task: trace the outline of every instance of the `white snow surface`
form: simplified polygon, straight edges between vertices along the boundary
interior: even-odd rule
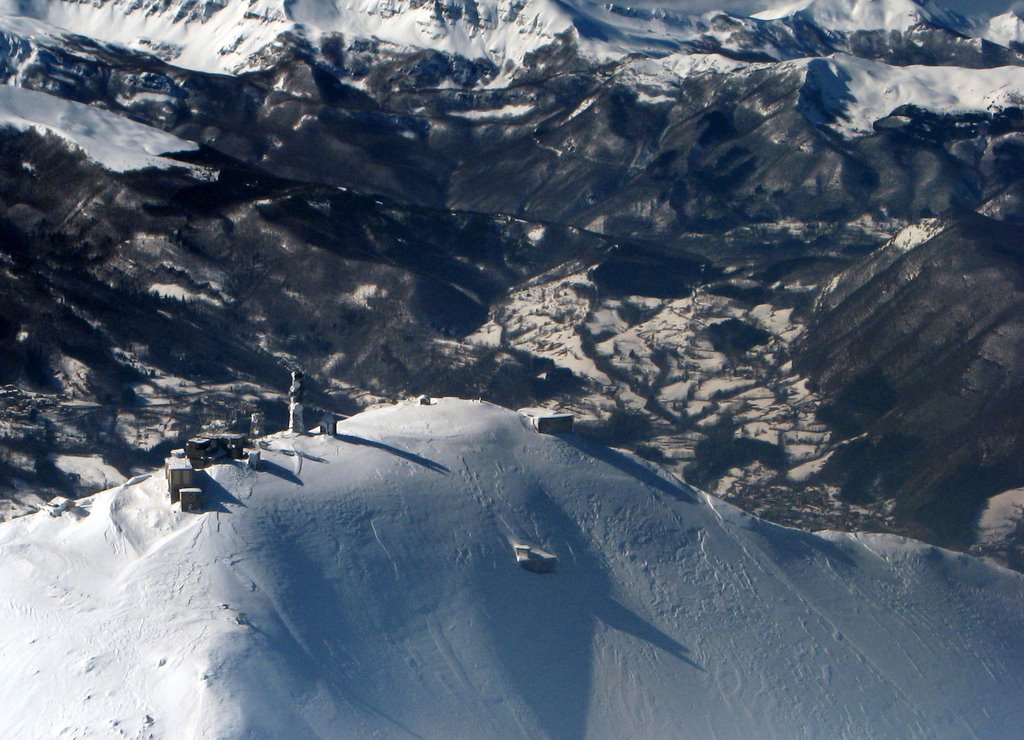
[[[932,239],[945,229],[947,225],[939,218],[927,218],[918,223],[909,225],[896,234],[886,245],[901,252],[908,252]]]
[[[1005,46],[1009,46],[1013,43],[1019,43],[1024,42],[1024,22],[1019,11],[1023,9],[1018,6],[1017,10],[1004,13],[979,20],[975,25],[977,29],[975,35]]]
[[[977,531],[979,542],[988,543],[998,542],[1014,532],[1024,518],[1024,487],[1006,491],[990,498],[978,522]]]
[[[950,27],[957,27],[953,16],[934,3],[914,0],[797,0],[797,2],[784,2],[753,16],[765,20],[796,16],[804,18],[824,28],[845,31],[868,30],[889,30],[904,31],[923,21],[929,21]]]
[[[183,140],[165,132],[127,119],[110,112],[83,104],[65,100],[44,93],[8,85],[0,85],[0,126],[11,127],[21,131],[33,129],[61,137],[110,170],[123,171],[154,167],[187,166],[182,163],[158,156],[165,153],[194,150],[198,148],[194,142]]]
[[[628,13],[613,13],[608,5],[588,0],[448,0],[442,4],[409,0],[41,0],[0,0],[0,27],[37,22],[37,32],[56,37],[71,33],[149,53],[180,67],[220,73],[237,73],[259,68],[266,63],[265,51],[287,32],[318,41],[324,34],[340,34],[347,39],[372,39],[403,48],[429,48],[473,59],[486,58],[499,66],[520,64],[528,53],[553,42],[559,34],[571,34],[585,51],[597,57],[622,57],[634,52],[665,52],[685,40],[700,38],[720,8],[734,15],[768,20],[800,16],[831,30],[906,30],[924,19],[971,36],[985,37],[1002,44],[1024,40],[1019,4],[1013,0],[918,2],[914,0],[749,0],[652,2],[639,4],[663,8],[676,21],[663,23],[663,13],[631,18]]]
[[[906,31],[921,23],[929,23],[970,36],[987,38],[998,43],[1024,40],[1020,25],[1021,3],[1010,0],[783,0],[768,4],[765,9],[751,13],[752,17],[764,20],[798,17],[830,30],[851,32],[861,30]]]
[[[53,35],[72,33],[150,53],[180,67],[220,73],[236,73],[261,67],[260,54],[284,33],[297,33],[315,40],[328,33],[359,39],[375,39],[404,48],[430,48],[473,58],[520,61],[527,52],[551,42],[556,34],[572,28],[571,7],[556,0],[527,0],[526,4],[507,0],[482,0],[466,3],[473,8],[460,19],[437,17],[434,4],[401,0],[180,0],[174,3],[163,0],[0,0],[0,16],[25,17],[44,23]]]
[[[168,504],[162,474],[97,494],[57,518],[44,513],[0,524],[0,671],[0,734],[4,737],[681,737],[1011,737],[1024,724],[1024,575],[894,536],[799,532],[766,523],[678,482],[642,460],[576,437],[538,435],[519,414],[483,403],[444,399],[432,406],[400,405],[365,412],[342,423],[338,437],[272,436],[260,473],[236,463],[211,467],[205,514],[183,514]],[[558,555],[558,572],[539,576],[517,567],[511,542],[526,542]]]
[[[93,490],[102,490],[125,481],[125,476],[113,466],[105,462],[101,456],[56,455],[51,458],[51,462],[64,473],[72,474],[78,477],[80,484],[93,487]]]
[[[976,111],[991,111],[1024,104],[1024,75],[1019,67],[1000,67],[985,69],[971,69],[943,66],[896,66],[843,54],[838,54],[828,58],[796,61],[794,65],[827,65],[835,88],[825,93],[845,102],[841,118],[830,125],[846,137],[856,137],[873,133],[873,123],[887,116],[900,106],[913,105],[932,111],[950,113]]]
[[[521,117],[529,114],[534,111],[534,106],[527,104],[511,104],[496,109],[452,112],[451,115],[458,117],[473,119],[507,119]]]

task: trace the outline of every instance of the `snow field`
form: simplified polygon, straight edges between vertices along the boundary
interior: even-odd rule
[[[64,472],[77,476],[83,485],[91,486],[96,490],[103,490],[123,482],[125,478],[117,469],[107,463],[99,456],[58,455],[53,457],[52,461],[57,468]]]
[[[6,634],[0,645],[0,730],[6,736],[100,735],[313,737],[318,735],[603,737],[738,736],[1007,736],[1024,720],[1024,649],[1017,638],[1024,623],[1024,576],[901,538],[833,533],[813,535],[770,525],[680,483],[642,460],[578,438],[537,435],[520,415],[485,404],[443,399],[433,406],[399,405],[363,413],[343,423],[338,437],[273,436],[259,474],[231,464],[212,467],[206,513],[189,516],[169,507],[160,475],[93,496],[61,518],[41,514],[0,525],[0,607]],[[510,542],[526,540],[560,556],[554,575],[532,575],[517,566]]]

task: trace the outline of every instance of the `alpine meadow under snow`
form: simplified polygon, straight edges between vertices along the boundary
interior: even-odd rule
[[[481,402],[442,399],[432,405],[402,404],[365,412],[341,424],[337,436],[272,435],[258,473],[237,462],[210,468],[208,512],[196,515],[170,508],[162,475],[137,478],[86,499],[58,518],[43,512],[0,525],[0,617],[3,623],[0,727],[5,737],[681,737],[1011,737],[1024,722],[1024,576],[968,557],[892,536],[802,532],[769,524],[682,484],[639,458],[569,435],[539,435],[521,415]],[[554,574],[533,574],[517,566],[512,544],[541,546],[560,558]]]

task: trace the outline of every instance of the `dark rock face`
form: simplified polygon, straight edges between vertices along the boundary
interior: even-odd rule
[[[820,414],[848,443],[823,472],[841,485],[844,496],[855,502],[895,497],[898,514],[920,527],[926,536],[963,547],[968,541],[962,524],[975,518],[986,497],[1017,486],[1024,477],[1024,464],[1019,453],[1024,434],[1019,420],[1024,401],[1024,228],[974,215],[962,219],[906,253],[888,246],[842,273],[832,290],[823,295],[799,355],[829,401]]]
[[[184,434],[263,408],[270,428],[283,426],[287,367],[299,363],[311,378],[311,404],[343,412],[406,393],[482,396],[514,407],[549,401],[577,410],[581,429],[637,451],[764,516],[806,527],[862,527],[914,533],[940,543],[967,546],[986,497],[1024,484],[1021,462],[1021,226],[1024,208],[1024,114],[1015,107],[952,115],[908,105],[887,112],[865,135],[847,139],[836,132],[852,101],[847,82],[825,59],[652,77],[636,58],[601,63],[582,57],[568,37],[530,56],[506,86],[494,87],[495,66],[431,51],[404,52],[374,41],[281,39],[263,70],[233,77],[186,71],[135,53],[70,37],[60,44],[4,34],[3,80],[112,111],[202,145],[179,159],[209,168],[209,180],[178,170],[112,174],[48,135],[4,133],[0,142],[0,361],[3,491],[83,492],[55,463],[56,454],[101,454],[124,472],[153,463]],[[798,19],[770,23],[715,15],[700,38],[680,47],[764,62],[847,53],[892,64],[1021,65],[1021,53],[926,26],[904,33],[827,33]],[[908,250],[883,245],[899,228],[938,216],[945,227]],[[646,11],[610,8],[634,18]]]

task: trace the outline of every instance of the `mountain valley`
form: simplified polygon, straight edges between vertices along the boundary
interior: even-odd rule
[[[582,4],[394,3],[356,17],[330,3],[256,4],[236,19],[241,4],[66,3],[6,5],[0,35],[7,126],[0,137],[2,244],[0,483],[10,516],[56,494],[88,494],[159,463],[168,450],[199,429],[242,423],[257,408],[280,428],[288,368],[303,367],[318,406],[343,413],[420,392],[571,409],[588,435],[658,462],[695,485],[771,520],[806,529],[886,530],[1024,565],[1024,528],[1013,514],[996,542],[975,532],[989,499],[1023,487],[1021,293],[1024,138],[1024,36],[1013,36],[1010,10],[973,19],[895,0],[876,18],[863,3],[816,2],[796,13],[698,14]]]

